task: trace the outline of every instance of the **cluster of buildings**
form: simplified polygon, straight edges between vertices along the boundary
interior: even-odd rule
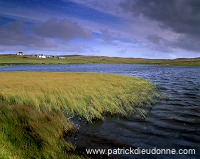
[[[59,56],[48,56],[41,54],[37,54],[33,55],[29,55],[26,57],[30,56],[28,57],[32,56],[30,57],[44,58],[52,58],[65,59],[65,57]],[[24,56],[26,55],[22,52],[17,52],[16,55],[19,56]]]

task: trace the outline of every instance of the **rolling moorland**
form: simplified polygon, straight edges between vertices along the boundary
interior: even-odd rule
[[[64,55],[65,59],[58,59],[58,57],[50,58],[44,58],[46,59],[29,56],[19,56],[12,54],[8,54],[10,55],[0,55],[0,64],[1,66],[8,65],[12,65],[31,64],[147,64],[173,66],[200,66],[200,58],[189,58],[169,59],[153,59],[133,58],[123,58],[116,57],[96,56],[83,56],[77,55],[65,56]]]

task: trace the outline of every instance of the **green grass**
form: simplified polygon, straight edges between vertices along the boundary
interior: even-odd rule
[[[18,158],[35,158],[39,159],[48,158],[72,158],[76,155],[67,155],[66,151],[73,150],[75,149],[71,144],[64,141],[63,137],[65,131],[71,131],[73,128],[73,126],[67,118],[61,112],[57,113],[53,112],[48,113],[41,111],[39,111],[34,108],[30,106],[0,104],[0,148],[1,146],[0,153],[0,158],[11,158],[9,159]]]
[[[163,65],[182,66],[200,66],[200,58],[187,58],[170,60],[164,59],[151,59],[133,58],[124,58],[114,57],[94,56],[67,56],[66,59],[50,58],[44,59],[33,57],[24,58],[20,56],[12,55],[0,55],[0,65],[9,65],[28,64],[146,64]]]
[[[145,115],[142,106],[146,105],[150,105],[154,102],[154,98],[157,93],[154,84],[139,78],[117,75],[90,73],[52,73],[20,72],[7,72],[3,73],[0,73],[0,129],[0,158],[78,158],[78,156],[66,152],[73,151],[74,147],[69,143],[65,142],[63,139],[64,132],[72,131],[74,128],[73,124],[68,120],[68,116],[78,115],[86,120],[91,121],[94,119],[103,119],[104,115],[115,115],[117,114],[125,116],[136,113],[138,114]]]

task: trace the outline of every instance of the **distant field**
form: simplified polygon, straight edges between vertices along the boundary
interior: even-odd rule
[[[168,59],[151,59],[133,58],[124,58],[114,57],[94,56],[66,56],[66,59],[50,58],[43,59],[34,57],[24,57],[13,55],[0,55],[0,65],[9,65],[28,64],[146,64],[163,65],[182,66],[200,66],[200,58],[182,59],[166,60]]]
[[[0,73],[0,146],[0,158],[25,158],[36,158],[40,159],[47,158],[68,158],[77,159],[82,157],[76,155],[73,145],[65,141],[64,140],[64,136],[74,130],[74,126],[68,118],[72,116],[77,115],[89,121],[96,119],[103,119],[104,115],[120,115],[125,116],[136,113],[145,116],[145,113],[142,106],[154,104],[154,96],[157,95],[155,87],[152,83],[139,78],[117,75],[93,73],[58,73],[15,72]]]

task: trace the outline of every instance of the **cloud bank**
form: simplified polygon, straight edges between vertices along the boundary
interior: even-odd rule
[[[22,21],[17,21],[11,22],[0,27],[0,48],[7,47],[7,49],[9,45],[12,49],[14,45],[15,46],[19,46],[22,48],[32,49],[37,50],[41,49],[43,50],[47,49],[48,50],[58,50],[58,47],[62,47],[67,46],[68,42],[69,42],[74,39],[87,39],[92,37],[92,35],[91,31],[82,27],[76,23],[69,21],[71,20],[63,19],[60,20],[55,18],[54,19],[50,19],[44,22],[39,23],[35,24],[29,24],[25,23]],[[77,48],[75,47],[69,47],[72,48]],[[67,48],[64,49],[68,50]]]
[[[192,51],[200,51],[199,45],[200,45],[200,9],[199,11],[200,1],[198,0],[166,0],[137,0],[133,1],[127,0],[120,4],[124,10],[130,13],[133,17],[140,16],[154,22],[156,22],[160,29],[164,30],[168,30],[177,35],[172,41],[169,41],[162,36],[157,34],[148,36],[148,40],[155,44],[159,46],[166,45],[167,47],[178,48],[184,49]]]

